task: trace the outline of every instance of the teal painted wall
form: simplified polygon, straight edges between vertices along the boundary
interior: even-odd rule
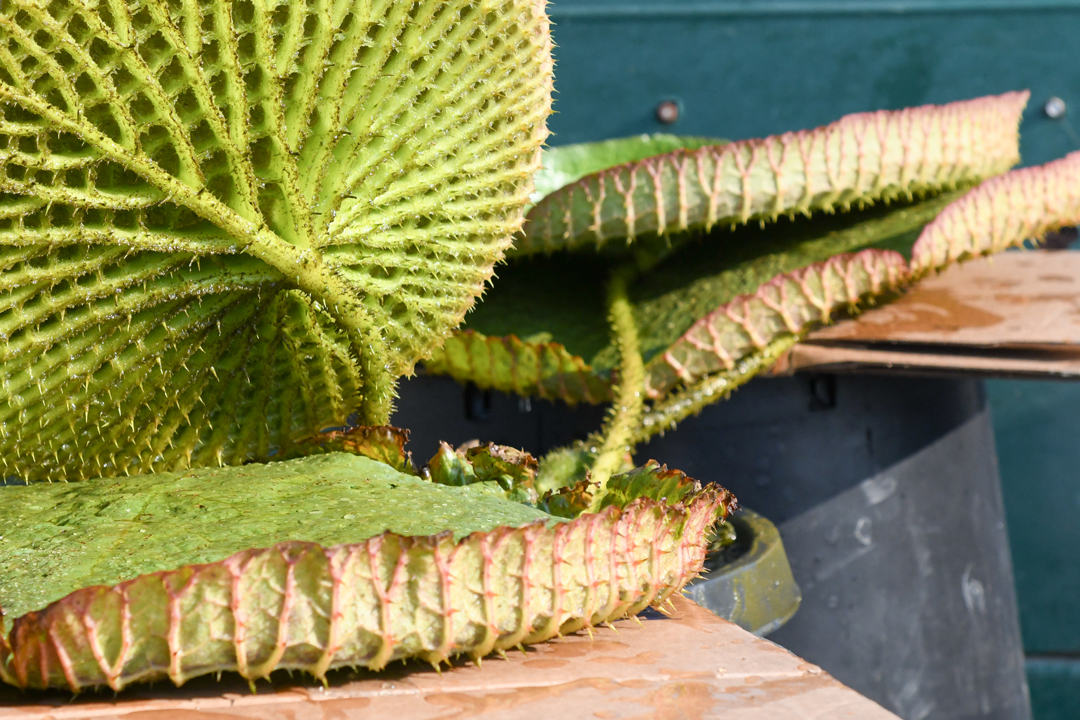
[[[1039,163],[1060,156],[1080,146],[1080,2],[852,2],[680,2],[652,0],[644,7],[607,0],[558,0],[551,6],[556,43],[556,112],[551,121],[555,145],[662,130],[686,134],[719,135],[735,139],[822,125],[846,113],[947,101],[1022,88],[1032,89],[1033,101],[1022,128],[1024,162]],[[657,103],[672,98],[682,105],[681,119],[673,126],[662,126],[654,116]],[[1049,96],[1061,96],[1073,111],[1060,122],[1048,119],[1038,110]],[[929,8],[939,4],[950,11],[892,11],[909,6]]]
[[[1012,552],[1017,594],[1035,720],[1074,720],[1080,717],[1080,383],[999,380],[986,382],[993,415]]]
[[[992,405],[1004,495],[1011,535],[1018,600],[1022,615],[1022,627],[1028,651],[1044,655],[1063,654],[1080,649],[1080,451],[1080,384],[1072,383],[997,380],[986,383]]]
[[[557,0],[550,6],[556,44],[556,97],[552,144],[563,144],[656,131],[743,138],[822,125],[846,113],[947,101],[1024,88],[1034,93],[1021,129],[1024,164],[1038,164],[1080,148],[1080,0]],[[989,382],[1011,538],[1035,720],[1080,719],[1080,383]],[[680,104],[680,119],[673,126],[658,123],[654,108],[667,99]],[[1064,118],[1052,121],[1040,109],[1051,95],[1064,99],[1069,109]]]
[[[1080,717],[1080,663],[1073,659],[1061,658],[1031,657],[1027,662],[1027,673],[1032,702],[1033,715],[1036,720],[1075,720]]]

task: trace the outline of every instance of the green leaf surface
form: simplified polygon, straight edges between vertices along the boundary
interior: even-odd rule
[[[357,542],[389,530],[404,535],[431,535],[450,529],[456,538],[504,525],[516,526],[551,517],[540,511],[470,487],[445,487],[407,475],[368,458],[340,452],[278,463],[66,483],[0,486],[0,606],[9,617],[17,617],[88,585],[111,585],[145,573],[171,569],[185,564],[215,562],[239,551],[292,540],[314,542],[326,546]]]
[[[276,0],[132,0],[103,4],[14,0],[0,6],[0,471],[33,478],[80,478],[260,460],[359,411],[363,424],[384,424],[390,412],[393,378],[409,369],[462,320],[521,224],[546,131],[551,85],[550,37],[543,3],[532,0],[412,0],[280,2]]]
[[[118,691],[130,683],[166,678],[178,685],[197,675],[235,670],[253,682],[280,668],[303,670],[323,679],[330,668],[363,666],[377,671],[393,660],[420,657],[436,665],[464,652],[478,662],[485,655],[590,627],[661,605],[702,569],[713,525],[731,511],[735,501],[725,490],[710,485],[673,507],[645,498],[565,523],[539,523],[475,533],[456,541],[448,533],[427,537],[405,537],[387,532],[360,543],[327,548],[313,543],[290,542],[240,552],[218,562],[143,575],[115,586],[82,588],[45,609],[16,618],[9,636],[0,638],[0,680],[22,688],[61,687],[76,692],[86,687],[108,686]]]
[[[695,149],[711,145],[720,145],[727,141],[716,138],[685,136],[658,133],[547,148],[542,153],[542,168],[535,176],[534,202],[588,175],[619,165],[636,161],[681,149]]]

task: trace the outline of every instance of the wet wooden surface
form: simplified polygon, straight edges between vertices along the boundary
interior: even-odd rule
[[[898,720],[896,716],[834,680],[820,669],[681,598],[671,618],[652,612],[639,625],[628,619],[594,631],[592,639],[584,632],[483,662],[482,668],[463,662],[438,674],[429,668],[397,666],[386,673],[337,673],[325,689],[316,684],[274,676],[274,683],[260,682],[254,695],[234,676],[217,683],[205,679],[181,688],[133,689],[119,695],[85,695],[72,702],[59,696],[0,695],[0,720],[30,720],[86,718],[140,720],[209,720],[232,717],[272,720],[313,720],[465,718],[579,718],[719,718],[734,720],[856,719],[863,720]]]
[[[813,369],[855,370],[871,367],[1008,376],[1080,377],[1080,252],[1060,251],[1010,252],[961,264],[924,280],[895,301],[870,310],[855,319],[842,321],[814,332],[805,341],[793,348],[777,366],[777,374]]]

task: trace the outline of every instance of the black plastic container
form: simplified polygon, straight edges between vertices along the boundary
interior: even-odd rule
[[[998,720],[1029,720],[1030,713],[1012,572],[992,430],[981,383],[975,380],[853,375],[760,380],[643,449],[696,477],[723,482],[745,503],[777,523],[803,600],[798,613],[769,638],[832,673],[835,677],[908,720],[991,718]]]
[[[797,614],[770,637],[907,720],[1030,720],[1022,649],[993,438],[981,382],[973,380],[890,376],[819,375],[756,380],[730,398],[639,449],[638,460],[654,458],[702,480],[724,483],[745,504],[777,524],[803,601]],[[422,377],[404,383],[395,422],[413,430],[413,448],[422,458],[433,452],[437,438],[457,443],[474,438],[515,445],[538,454],[600,427],[602,408],[576,408],[462,388],[447,379]]]

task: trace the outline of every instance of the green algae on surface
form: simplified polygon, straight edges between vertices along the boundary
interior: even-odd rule
[[[484,492],[484,488],[440,486],[399,472],[365,457],[336,453],[286,462],[67,483],[0,486],[0,605],[9,619],[38,609],[84,586],[113,584],[146,573],[220,560],[236,552],[291,540],[312,541],[324,546],[358,542],[388,530],[404,535],[429,535],[450,529],[457,538],[503,525],[518,526],[540,519],[554,520],[550,514]]]

